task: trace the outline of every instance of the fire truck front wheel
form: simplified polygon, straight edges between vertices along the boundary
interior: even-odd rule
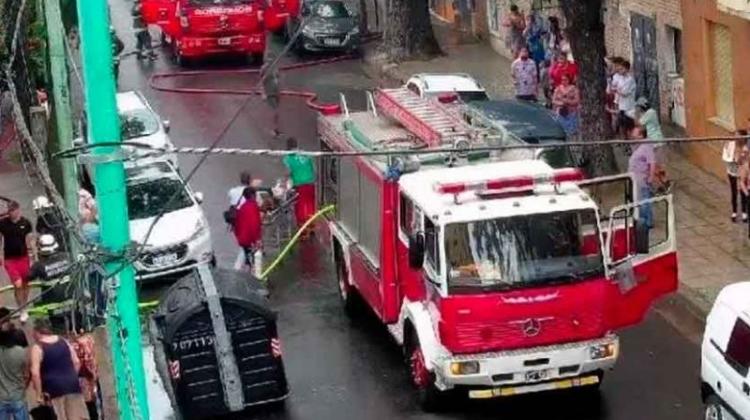
[[[408,372],[411,381],[417,392],[418,401],[424,412],[433,412],[441,410],[444,406],[447,392],[440,391],[435,384],[435,374],[427,369],[426,361],[418,338],[415,332],[411,331],[407,337],[405,344],[405,353]]]

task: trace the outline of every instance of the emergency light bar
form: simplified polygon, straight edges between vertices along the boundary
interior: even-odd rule
[[[586,178],[580,169],[574,168],[555,169],[551,174],[513,176],[494,179],[469,182],[437,183],[434,186],[435,191],[442,194],[457,194],[468,191],[494,191],[508,189],[520,189],[532,187],[538,184],[551,183],[558,184],[564,182],[570,182],[581,181]]]

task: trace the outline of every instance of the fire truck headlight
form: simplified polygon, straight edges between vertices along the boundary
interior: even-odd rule
[[[450,370],[453,375],[466,375],[477,374],[480,370],[480,366],[479,362],[475,361],[468,361],[466,362],[452,362],[450,366]]]
[[[617,355],[617,345],[614,343],[610,343],[606,344],[602,344],[589,347],[589,355],[592,360],[597,360],[614,357]]]

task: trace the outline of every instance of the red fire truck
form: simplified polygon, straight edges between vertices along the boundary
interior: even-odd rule
[[[291,36],[289,25],[292,19],[298,16],[300,9],[300,0],[268,0],[267,7],[265,13],[265,19],[271,31],[276,32],[283,30],[287,31],[286,35]]]
[[[381,89],[368,98],[368,111],[349,112],[343,100],[341,114],[318,116],[318,127],[322,150],[405,152],[401,155],[324,158],[319,167],[319,195],[322,202],[336,204],[336,212],[327,221],[340,293],[346,311],[351,312],[359,300],[367,305],[385,325],[404,350],[410,376],[425,409],[435,409],[445,391],[458,390],[478,399],[585,386],[597,388],[605,371],[613,368],[619,352],[617,330],[640,323],[654,301],[678,288],[674,214],[670,194],[639,201],[629,174],[586,180],[578,169],[554,169],[543,161],[511,151],[490,155],[480,149],[493,141],[508,145],[509,139],[499,138],[477,119],[461,118],[461,107],[422,99],[404,89]],[[462,150],[458,153],[440,151],[446,148]]]
[[[220,54],[237,54],[248,55],[256,62],[262,61],[266,42],[265,32],[267,28],[264,19],[265,6],[259,0],[141,0],[145,23],[157,25],[161,28],[164,42],[170,45],[177,61],[181,63],[188,59]]]

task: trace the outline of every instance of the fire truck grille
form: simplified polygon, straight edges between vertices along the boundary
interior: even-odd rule
[[[523,323],[503,321],[487,322],[459,323],[455,329],[455,340],[450,350],[457,352],[506,350],[523,347],[548,345],[596,338],[603,334],[602,328],[603,322],[602,314],[593,311],[588,313],[574,316],[560,316],[545,320],[536,325],[538,330],[525,327]]]

